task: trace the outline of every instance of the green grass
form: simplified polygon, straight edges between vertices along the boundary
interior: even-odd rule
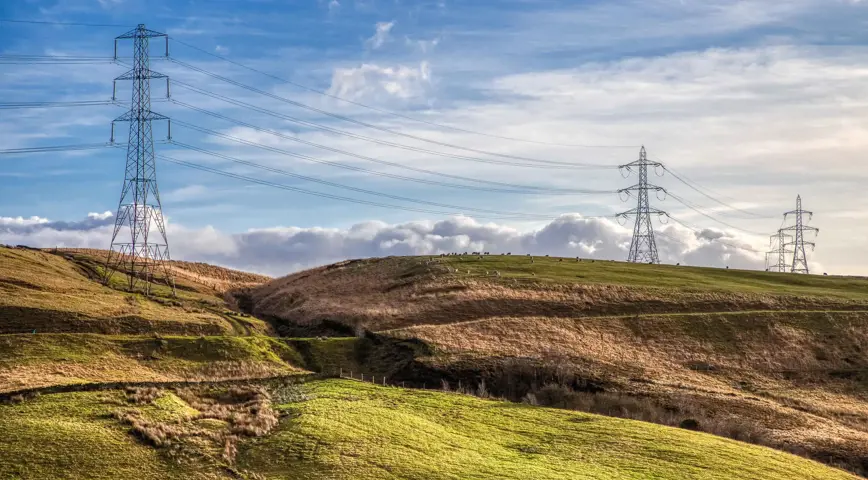
[[[127,428],[111,417],[111,412],[125,407],[122,392],[103,392],[48,395],[16,405],[0,405],[0,479],[139,479],[146,480],[215,478],[199,465],[179,465],[169,460],[160,452],[140,442],[127,432]],[[148,408],[156,415],[168,415],[167,408],[172,408],[165,404]]]
[[[868,278],[788,274],[757,271],[665,265],[651,265],[583,259],[580,263],[574,258],[563,259],[534,256],[534,263],[526,256],[493,255],[480,257],[467,255],[441,258],[444,264],[459,269],[459,274],[465,274],[469,270],[473,276],[483,275],[487,272],[499,271],[501,278],[517,278],[556,283],[605,284],[709,290],[721,290],[734,292],[824,296],[862,300],[868,300]]]
[[[236,469],[258,474],[267,479],[628,479],[658,479],[707,478],[784,480],[807,479],[855,479],[846,473],[785,453],[694,432],[621,419],[481,399],[450,393],[408,390],[337,380],[307,383],[309,400],[278,407],[287,412],[276,430],[263,438],[243,440],[239,447]],[[111,413],[131,408],[120,391],[47,395],[18,404],[0,406],[0,478],[25,479],[118,479],[233,478],[214,461],[195,457],[179,462],[170,459],[165,449],[156,449],[138,441]],[[168,392],[151,405],[135,405],[146,418],[168,422],[195,412],[181,399]]]
[[[846,473],[789,454],[703,434],[646,423],[495,401],[488,401],[462,395],[374,386],[357,382],[333,380],[310,384],[311,401],[283,406],[296,417],[281,424],[276,433],[241,445],[238,465],[274,479],[567,479],[584,478],[603,479],[640,478],[671,479],[694,478],[760,479],[854,479]]]
[[[299,372],[306,367],[306,361],[299,351],[283,340],[271,337],[257,336],[242,337],[118,336],[91,334],[18,334],[14,335],[0,335],[0,391],[58,384],[111,381],[176,380],[186,378],[205,378],[252,377]]]

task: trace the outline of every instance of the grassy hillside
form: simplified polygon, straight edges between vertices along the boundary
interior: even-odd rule
[[[565,398],[539,395],[550,404],[675,425],[688,418],[698,420],[702,430],[798,452],[868,474],[868,279],[814,276],[672,266],[632,265],[623,263],[521,256],[449,256],[393,258],[352,261],[290,275],[243,293],[255,313],[296,324],[342,324],[351,330],[374,330],[384,336],[418,340],[428,346],[429,354],[418,354],[414,363],[389,370],[370,362],[366,368],[423,386],[446,381],[474,388],[485,381],[489,390],[517,400],[528,393],[540,393],[550,382],[570,389]]]
[[[25,335],[0,335],[0,392],[53,385],[99,382],[169,381],[264,377],[303,372],[307,365],[297,349],[279,339],[261,336],[243,337],[179,337],[115,336],[91,334],[53,334]]]
[[[324,320],[334,320],[375,331],[424,324],[445,324],[498,316],[538,316],[578,317],[626,314],[805,310],[820,311],[857,310],[868,311],[868,280],[840,277],[798,276],[772,273],[668,266],[634,265],[616,262],[577,262],[573,259],[533,258],[509,256],[454,257],[406,257],[350,261],[293,274],[249,290],[245,297],[256,315],[285,319],[295,323],[315,324]]]
[[[201,264],[173,262],[179,296],[159,284],[150,295],[123,291],[127,278],[119,271],[105,287],[100,251],[46,251],[0,248],[0,393],[49,385],[103,382],[172,382],[244,379],[257,383],[250,387],[172,390],[51,394],[0,407],[0,459],[0,478],[129,478],[206,478],[442,478],[560,478],[848,478],[842,473],[780,452],[789,451],[856,472],[868,473],[868,295],[863,279],[795,276],[750,272],[522,257],[405,257],[343,262],[263,283],[265,278]],[[561,407],[561,411],[435,392],[373,387],[359,382],[325,381],[309,384],[305,393],[264,393],[264,377],[340,370],[386,378],[393,384],[489,393],[525,403]],[[717,436],[565,411],[571,409],[676,426],[683,424]],[[723,437],[772,446],[778,451],[737,443]],[[118,451],[122,460],[92,454],[97,451]]]
[[[357,382],[330,380],[305,385],[301,394],[287,397],[275,392],[257,401],[262,409],[275,412],[276,423],[268,423],[269,434],[259,435],[251,429],[234,441],[231,456],[206,432],[226,432],[236,419],[218,420],[207,402],[197,401],[206,397],[228,409],[238,408],[240,400],[213,391],[101,392],[47,395],[20,404],[0,405],[0,477],[28,479],[205,478],[292,479],[414,479],[418,478],[537,479],[725,478],[732,479],[845,479],[854,478],[840,471],[784,453],[698,433],[627,420],[479,399],[462,395],[374,386]]]
[[[202,276],[196,281],[179,276],[177,280],[178,292],[177,298],[171,296],[171,291],[165,285],[155,288],[155,295],[148,297],[140,293],[122,291],[128,279],[121,271],[112,276],[112,288],[101,284],[104,258],[91,253],[52,253],[44,251],[0,247],[0,333],[51,332],[130,333],[154,333],[204,335],[264,333],[270,329],[267,324],[256,319],[237,315],[227,310],[221,293],[211,287],[209,277]],[[232,271],[212,267],[212,274],[232,278]],[[179,263],[172,268],[181,272],[185,264]],[[251,282],[243,281],[235,286],[250,286]]]

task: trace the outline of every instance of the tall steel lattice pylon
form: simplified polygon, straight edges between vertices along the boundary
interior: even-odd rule
[[[790,215],[795,215],[796,224],[782,229],[782,231],[791,231],[795,233],[791,237],[795,240],[785,244],[788,246],[793,246],[793,256],[791,268],[791,273],[801,273],[808,274],[810,273],[806,257],[806,245],[815,248],[816,244],[805,240],[805,232],[819,233],[819,229],[805,225],[803,217],[807,215],[809,220],[813,217],[813,212],[802,209],[802,201],[800,195],[797,195],[797,209],[784,214],[784,220]]]
[[[623,219],[635,215],[635,224],[628,258],[628,262],[637,263],[649,263],[656,264],[660,263],[650,215],[655,214],[659,217],[668,217],[667,212],[652,208],[651,209],[648,192],[653,190],[657,195],[661,192],[666,193],[665,189],[648,183],[648,167],[662,167],[661,163],[648,161],[644,145],[640,151],[640,156],[639,160],[620,166],[619,170],[628,172],[625,178],[636,168],[639,173],[639,183],[630,187],[619,190],[619,194],[625,194],[629,196],[635,191],[638,201],[637,207],[617,215]]]
[[[165,78],[168,96],[168,77],[149,69],[149,39],[160,37],[166,37],[166,53],[168,57],[168,37],[164,34],[149,30],[142,24],[115,39],[115,60],[117,60],[118,39],[133,39],[133,64],[131,70],[115,79],[113,98],[115,101],[117,80],[131,80],[133,85],[130,110],[112,122],[112,144],[114,140],[114,122],[130,122],[126,161],[125,178],[118,207],[109,254],[107,259],[104,279],[107,285],[114,273],[120,269],[129,276],[129,290],[133,290],[139,282],[144,282],[144,292],[149,295],[157,271],[161,272],[167,285],[175,292],[174,280],[166,262],[170,259],[168,243],[157,183],[154,144],[151,124],[153,120],[169,120],[164,116],[151,111],[150,80]],[[171,140],[171,128],[169,123],[169,137]],[[153,229],[156,234],[156,239],[151,234]]]
[[[787,250],[786,247],[793,236],[786,234],[783,230],[779,230],[775,235],[770,236],[770,245],[773,249],[767,253],[767,271],[778,272],[784,273],[788,271],[788,267],[786,257],[786,253],[793,253]],[[770,262],[774,260],[774,264]]]

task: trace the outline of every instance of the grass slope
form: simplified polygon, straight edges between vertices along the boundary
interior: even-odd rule
[[[524,279],[531,277],[535,280],[554,283],[571,283],[625,285],[643,287],[684,288],[722,292],[776,294],[868,300],[868,278],[810,275],[795,275],[771,272],[667,265],[640,265],[622,262],[581,260],[570,258],[531,257],[496,255],[480,257],[472,256],[450,256],[439,259],[442,264],[466,271],[471,275],[482,276],[497,271],[502,277]]]
[[[102,260],[90,254],[54,254],[37,250],[0,247],[0,333],[47,332],[131,333],[204,334],[246,334],[267,332],[270,326],[254,318],[235,315],[228,312],[221,294],[208,285],[187,279],[178,279],[178,297],[174,298],[167,287],[160,285],[156,287],[153,296],[148,297],[141,294],[121,291],[128,282],[124,272],[117,272],[112,278],[112,289],[100,283],[103,271]]]
[[[324,381],[311,385],[313,400],[286,406],[297,418],[283,423],[274,434],[242,445],[238,457],[240,465],[270,478],[293,479],[559,479],[681,478],[776,479],[844,479],[850,476],[809,461],[769,449],[752,446],[707,435],[639,422],[481,399],[455,394],[390,388],[345,381]]]
[[[639,422],[474,398],[457,394],[423,391],[410,391],[349,381],[330,380],[306,384],[309,400],[278,406],[284,411],[277,429],[269,436],[241,441],[232,474],[225,466],[205,458],[187,458],[179,463],[170,456],[171,449],[148,447],[129,432],[129,427],[114,418],[114,412],[130,409],[122,392],[97,392],[47,395],[18,404],[0,406],[0,478],[33,479],[169,479],[180,478],[203,479],[243,478],[272,479],[571,479],[708,478],[784,480],[807,479],[853,479],[846,473],[787,454],[698,433]],[[196,413],[182,399],[168,392],[152,404],[135,406],[143,416],[171,423]]]
[[[763,272],[536,257],[494,256],[399,257],[342,262],[280,278],[247,292],[255,313],[299,323],[341,322],[351,328],[377,331],[382,335],[422,340],[434,353],[418,360],[428,386],[445,379],[474,387],[484,379],[490,389],[517,398],[548,383],[569,381],[577,390],[591,382],[626,406],[607,410],[619,415],[639,415],[626,409],[637,403],[652,403],[646,418],[677,425],[684,418],[700,418],[706,430],[784,448],[868,474],[868,279],[851,277],[803,276]]]
[[[110,414],[126,406],[122,392],[93,392],[47,395],[19,404],[0,406],[0,478],[19,479],[139,479],[143,480],[182,479],[203,479],[225,478],[209,468],[203,472],[203,465],[184,465],[173,462],[160,452],[138,441]],[[159,411],[161,407],[155,406],[148,409]]]
[[[343,262],[298,273],[274,280],[243,294],[257,315],[303,324],[337,320],[352,328],[364,328],[376,331],[425,324],[445,324],[498,316],[535,316],[574,317],[698,312],[813,310],[828,311],[855,310],[868,312],[868,280],[854,278],[807,276],[702,268],[627,264],[616,262],[577,262],[573,259],[535,258],[512,256],[454,256],[446,257],[397,257]]]
[[[356,339],[284,339],[262,336],[234,337],[116,336],[93,334],[23,334],[19,335],[0,335],[0,392],[64,384],[110,382],[209,380],[262,377],[300,373],[306,370],[332,372],[341,367],[363,371],[355,362]]]

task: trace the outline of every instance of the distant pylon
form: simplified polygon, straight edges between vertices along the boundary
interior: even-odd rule
[[[802,209],[802,203],[800,195],[797,198],[797,205],[796,210],[784,213],[784,220],[790,215],[794,215],[796,220],[796,224],[792,226],[781,229],[781,231],[792,231],[795,233],[790,237],[795,240],[784,245],[789,246],[793,246],[793,256],[791,268],[791,273],[800,273],[809,274],[809,268],[807,263],[805,247],[808,244],[812,249],[816,247],[814,242],[805,241],[804,235],[806,231],[811,232],[818,233],[820,229],[804,225],[803,216],[807,215],[810,220],[814,212],[807,211]]]
[[[149,39],[159,37],[166,37],[166,52],[168,56],[168,37],[164,34],[146,29],[142,23],[135,28],[115,39],[115,60],[117,56],[118,39],[133,39],[133,69],[115,79],[115,93],[117,80],[132,80],[132,96],[130,110],[112,122],[112,144],[114,140],[114,122],[122,121],[130,123],[126,161],[125,178],[118,207],[109,254],[107,259],[104,280],[108,284],[114,272],[120,267],[129,275],[129,288],[131,292],[140,281],[145,282],[144,291],[149,294],[156,269],[161,269],[167,283],[175,294],[174,280],[166,264],[170,258],[156,175],[154,146],[151,122],[155,120],[169,120],[164,116],[151,111],[150,79],[165,78],[168,92],[168,77],[149,69]],[[153,226],[158,236],[155,241],[150,235]],[[169,138],[171,138],[171,127],[169,123]]]
[[[770,245],[773,249],[767,253],[767,270],[769,271],[785,273],[788,269],[786,255],[788,253],[793,253],[785,248],[792,237],[791,235],[785,234],[783,230],[779,230],[775,235],[770,236]]]
[[[626,218],[630,216],[635,216],[634,230],[627,262],[638,263],[651,263],[656,264],[660,263],[650,214],[669,217],[667,213],[657,209],[651,208],[648,193],[650,189],[656,192],[666,192],[664,188],[648,183],[648,167],[662,167],[661,163],[648,161],[644,145],[640,151],[640,156],[639,160],[618,167],[619,169],[628,171],[627,176],[637,167],[639,174],[639,183],[633,186],[619,190],[619,194],[637,192],[638,203],[636,208],[618,214],[619,217]]]

